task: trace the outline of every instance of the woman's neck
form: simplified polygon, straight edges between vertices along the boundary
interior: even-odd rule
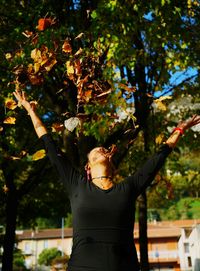
[[[113,186],[112,175],[110,168],[102,166],[91,167],[91,178],[93,183],[99,187],[103,189],[107,189],[112,187]]]

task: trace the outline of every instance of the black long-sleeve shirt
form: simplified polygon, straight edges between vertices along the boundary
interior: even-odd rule
[[[134,244],[133,235],[135,206],[135,202],[139,194],[147,188],[153,180],[155,176],[164,163],[166,158],[172,150],[168,145],[162,145],[157,153],[152,156],[133,176],[128,177],[123,181],[106,190],[100,188],[80,174],[71,166],[70,162],[64,159],[56,147],[51,137],[47,134],[42,136],[48,156],[58,172],[62,181],[68,192],[73,216],[73,242],[72,253],[69,262],[68,271],[139,271],[137,256]]]

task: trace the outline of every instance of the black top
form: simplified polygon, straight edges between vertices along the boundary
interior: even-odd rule
[[[59,151],[56,147],[51,137],[47,134],[42,136],[48,156],[53,164],[56,168],[63,183],[67,190],[71,205],[73,217],[73,244],[71,258],[70,256],[68,271],[139,271],[138,262],[133,237],[133,233],[135,206],[135,201],[138,196],[152,181],[160,168],[161,168],[172,149],[166,144],[161,146],[158,152],[154,155],[132,176],[128,177],[122,182],[106,190],[101,189],[81,175],[71,166],[70,162],[63,158]]]

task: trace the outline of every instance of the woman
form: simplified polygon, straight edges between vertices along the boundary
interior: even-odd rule
[[[98,147],[89,152],[87,168],[90,172],[91,180],[89,181],[82,176],[71,166],[69,162],[63,159],[61,155],[57,150],[51,137],[49,136],[45,127],[37,115],[30,101],[29,103],[23,93],[16,91],[14,94],[18,101],[26,110],[30,116],[37,134],[44,142],[47,153],[52,163],[57,169],[60,176],[68,192],[73,216],[73,246],[68,268],[69,271],[138,271],[139,267],[133,237],[133,233],[135,206],[135,202],[139,194],[150,184],[177,142],[180,136],[186,130],[200,122],[200,116],[195,115],[187,121],[179,123],[169,138],[156,154],[149,159],[133,176],[127,178],[122,182],[118,184],[114,184],[112,180],[112,165],[111,163],[112,153],[102,147]]]

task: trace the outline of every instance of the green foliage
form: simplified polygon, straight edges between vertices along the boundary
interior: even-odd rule
[[[27,270],[25,264],[25,258],[21,251],[19,249],[15,249],[14,253],[13,268],[14,271],[23,271]]]
[[[39,255],[38,262],[41,266],[42,265],[50,266],[53,260],[58,257],[61,256],[61,252],[56,248],[53,248],[49,249],[44,249]]]

